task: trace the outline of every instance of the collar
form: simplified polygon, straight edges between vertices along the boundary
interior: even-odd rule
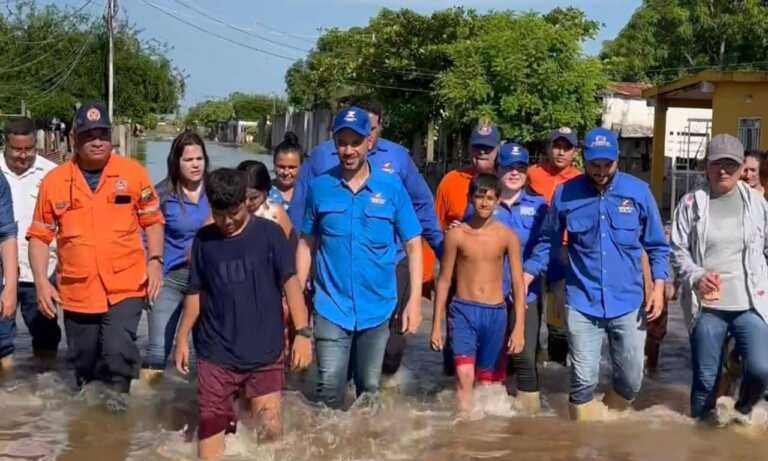
[[[351,191],[345,179],[343,178],[341,165],[339,165],[332,170],[329,174],[336,180],[334,184],[336,187],[345,189]],[[369,170],[369,174],[357,192],[359,192],[365,189],[372,191],[372,184],[370,183],[375,183],[377,175],[369,160],[367,163]]]
[[[6,176],[10,176],[16,179],[22,179],[35,173],[42,171],[43,167],[39,166],[38,157],[36,157],[34,162],[30,168],[29,168],[21,174],[17,174],[10,169],[7,164],[4,158],[0,163],[0,169]]]
[[[119,177],[119,166],[117,165],[118,161],[114,159],[120,154],[112,152],[109,157],[102,171],[102,176],[99,185],[95,191],[91,191],[90,187],[86,183],[84,175],[76,162],[77,156],[73,156],[71,160],[68,161],[70,172],[69,180],[83,191],[90,194],[94,194],[98,192],[103,184],[105,177]]]

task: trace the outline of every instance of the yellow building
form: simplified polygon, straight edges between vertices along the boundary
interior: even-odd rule
[[[712,135],[726,133],[737,137],[742,140],[747,150],[768,150],[768,137],[761,137],[761,124],[763,119],[768,120],[768,72],[733,72],[705,71],[696,75],[661,86],[643,90],[642,95],[649,104],[655,106],[654,121],[653,148],[651,163],[651,185],[658,201],[662,199],[666,170],[665,152],[667,131],[666,122],[667,109],[674,107],[699,108],[712,108]]]

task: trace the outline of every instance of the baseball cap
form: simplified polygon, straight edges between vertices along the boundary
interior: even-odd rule
[[[744,159],[744,147],[740,140],[733,136],[728,134],[719,134],[712,137],[707,149],[707,161],[713,161],[721,159],[731,159],[742,165]]]
[[[615,161],[618,157],[618,140],[615,133],[610,130],[603,128],[595,128],[586,133],[584,141],[585,144],[583,153],[585,162],[599,159],[605,159]]]
[[[112,127],[108,112],[104,104],[97,102],[81,106],[76,113],[74,124],[74,130],[77,135],[93,129],[111,129]]]
[[[368,137],[371,131],[371,126],[368,112],[361,108],[353,106],[354,107],[344,108],[338,112],[334,119],[333,126],[333,134],[335,135],[340,131],[344,129],[350,129],[361,136]]]
[[[472,131],[469,141],[470,146],[483,146],[493,148],[497,147],[500,143],[500,134],[498,128],[494,126],[480,126]]]
[[[574,147],[578,145],[578,132],[569,127],[561,127],[552,131],[549,138],[549,144],[553,143],[558,139],[562,138],[568,141]]]
[[[508,168],[516,164],[520,164],[529,165],[529,153],[522,145],[515,143],[506,143],[500,148],[498,159],[498,164],[500,168]]]

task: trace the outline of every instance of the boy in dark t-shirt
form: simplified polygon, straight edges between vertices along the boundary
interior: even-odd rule
[[[311,331],[308,327],[308,314],[296,275],[293,253],[285,236],[278,224],[250,215],[245,204],[246,185],[243,173],[232,169],[220,169],[211,173],[205,183],[206,194],[211,207],[214,223],[201,228],[193,242],[190,260],[190,284],[176,341],[175,363],[178,370],[185,375],[189,370],[189,333],[192,327],[198,360],[198,403],[199,407],[198,450],[201,459],[217,458],[224,453],[224,432],[235,420],[234,403],[237,392],[242,389],[249,400],[251,413],[260,420],[262,437],[273,438],[281,433],[281,393],[284,383],[284,352],[281,292],[285,291],[292,320],[298,332],[292,350],[292,369],[306,368],[311,360]]]

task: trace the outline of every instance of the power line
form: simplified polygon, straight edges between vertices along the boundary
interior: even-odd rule
[[[212,31],[210,31],[195,24],[179,16],[177,12],[165,8],[147,0],[139,0],[143,3],[161,12],[170,17],[199,31],[235,45],[284,60],[293,61],[300,59],[276,53],[234,40],[230,38]]]
[[[210,14],[199,8],[182,0],[173,0],[178,4],[193,11],[214,22],[237,31],[275,45],[302,52],[309,52],[310,50],[298,47],[281,42],[276,41],[255,33],[249,30],[227,22]]]

